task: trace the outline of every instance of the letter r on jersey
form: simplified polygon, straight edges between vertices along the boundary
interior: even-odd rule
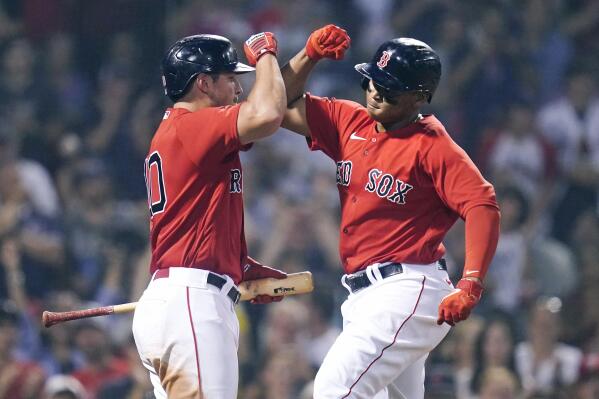
[[[230,172],[231,177],[230,178],[230,193],[241,193],[242,191],[242,174],[240,170],[238,169],[231,169]]]

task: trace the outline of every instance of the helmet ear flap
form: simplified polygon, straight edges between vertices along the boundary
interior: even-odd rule
[[[361,85],[362,89],[366,91],[368,89],[369,85],[370,79],[366,78],[367,77],[362,77],[361,81]]]

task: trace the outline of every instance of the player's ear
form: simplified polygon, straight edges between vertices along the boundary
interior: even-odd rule
[[[211,87],[213,83],[213,79],[207,74],[202,73],[197,75],[195,83],[196,86],[200,91],[201,92],[205,94],[209,94]]]

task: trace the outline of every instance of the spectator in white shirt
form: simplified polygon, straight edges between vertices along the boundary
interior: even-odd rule
[[[528,340],[519,344],[516,349],[516,368],[526,394],[545,394],[558,392],[577,382],[583,353],[577,348],[558,341],[561,325],[559,314],[561,307],[561,302],[556,296],[548,299],[543,298],[533,305],[529,318],[528,332]]]

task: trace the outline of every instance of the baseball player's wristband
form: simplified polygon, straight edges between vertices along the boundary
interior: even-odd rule
[[[311,60],[316,61],[317,61],[323,58],[323,55],[318,52],[310,41],[309,40],[306,44],[305,48],[306,54]]]
[[[473,279],[463,278],[457,283],[456,288],[460,289],[466,293],[466,294],[474,299],[478,302],[482,295],[484,289],[482,283],[479,279],[475,280]]]

